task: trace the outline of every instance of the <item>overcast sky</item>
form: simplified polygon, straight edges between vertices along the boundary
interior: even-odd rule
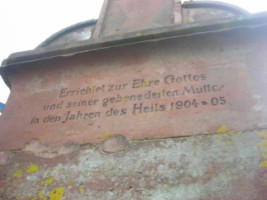
[[[66,27],[79,22],[91,19],[97,19],[102,5],[103,0],[0,0],[0,25],[1,29],[0,34],[0,63],[12,53],[27,50],[33,49],[51,35],[56,32]],[[267,10],[267,0],[226,0],[229,2],[238,5],[251,12],[258,12]],[[9,91],[0,77],[0,101],[5,103],[8,97]]]

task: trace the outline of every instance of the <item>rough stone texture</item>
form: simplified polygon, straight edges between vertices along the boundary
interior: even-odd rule
[[[0,152],[0,165],[4,165],[9,164],[8,157],[7,153],[5,152]]]
[[[174,24],[174,0],[137,0],[133,1],[123,0],[105,0],[104,5],[99,19],[96,27],[96,31],[93,37],[104,37],[119,34],[123,34],[129,32],[143,30],[147,29],[152,28],[162,27]],[[181,10],[178,14],[181,16]]]
[[[12,87],[10,98],[0,119],[1,134],[0,149],[0,199],[7,200],[86,200],[90,199],[111,200],[129,199],[154,200],[267,200],[267,99],[266,86],[267,64],[266,59],[267,53],[266,26],[249,29],[246,33],[239,29],[185,37],[179,37],[128,45],[61,57],[55,57],[51,60],[37,60],[19,65],[9,65],[4,70],[5,77]],[[131,95],[146,94],[153,90],[157,94],[166,94],[157,99],[144,99],[131,102],[116,95]],[[79,117],[81,113],[95,111],[99,109],[103,115],[101,119],[85,119]],[[216,85],[215,90],[202,92],[184,92],[186,87],[208,90]],[[79,89],[90,86],[93,92],[84,98],[85,92]],[[87,99],[88,106],[80,107],[76,101]],[[117,84],[117,91],[107,91],[110,84]],[[136,79],[142,80],[139,89],[133,86]],[[177,91],[178,95],[172,96],[166,90]],[[143,106],[142,112],[134,108],[137,104]],[[70,93],[60,93],[68,88]],[[176,77],[170,78],[166,83],[166,76]],[[74,112],[76,116],[68,118]],[[132,87],[126,87],[132,82]]]
[[[54,158],[60,155],[63,155],[71,153],[78,149],[78,145],[66,145],[58,147],[53,147],[39,143],[41,142],[37,140],[33,140],[29,143],[24,146],[23,151],[32,153],[33,154],[36,156],[40,157],[49,158]]]
[[[102,148],[103,151],[109,153],[113,153],[118,152],[122,150],[126,150],[124,149],[127,148],[128,142],[124,136],[118,135],[116,135],[106,140],[103,145]]]
[[[60,47],[64,47],[64,45],[67,45],[74,42],[87,40],[91,38],[92,37],[92,33],[95,27],[95,25],[87,25],[89,26],[84,26],[80,28],[77,28],[71,31],[65,32],[67,33],[61,33],[63,34],[59,37],[53,38],[54,39],[50,42],[44,41],[42,45],[39,47],[46,47],[44,48],[52,47],[56,47],[54,46]]]
[[[61,146],[65,144],[82,144],[99,142],[106,135],[123,135],[129,140],[136,140],[163,138],[210,133],[214,132],[223,125],[232,130],[258,129],[267,127],[267,95],[266,91],[267,79],[267,31],[265,26],[257,29],[235,30],[162,40],[112,48],[44,61],[40,60],[35,62],[7,67],[5,75],[11,85],[11,93],[0,121],[0,150],[22,149],[26,144],[35,139],[46,145],[53,146]],[[113,87],[113,91],[108,90]]]
[[[183,17],[184,23],[202,23],[207,21],[216,20],[220,20],[227,19],[231,18],[236,17],[234,13],[232,13],[222,10],[207,8],[199,8],[197,9],[183,9]]]
[[[144,141],[132,141],[126,150],[110,154],[103,153],[101,145],[88,146],[84,145],[80,147],[78,151],[70,154],[62,155],[50,159],[37,157],[23,151],[17,151],[10,166],[1,169],[0,180],[0,189],[3,200],[17,199],[22,200],[71,200],[75,199],[84,200],[124,200],[128,199],[153,200],[224,200],[266,200],[267,194],[267,134],[266,130],[239,132],[226,131],[222,134],[219,130],[215,135],[203,135],[179,138]]]

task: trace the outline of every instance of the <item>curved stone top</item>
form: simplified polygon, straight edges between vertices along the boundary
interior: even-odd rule
[[[236,6],[230,4],[207,1],[203,1],[199,2],[184,2],[181,6],[182,22],[178,24],[154,28],[150,28],[138,31],[126,32],[120,32],[117,34],[105,36],[97,37],[97,24],[103,23],[101,17],[97,20],[90,20],[78,23],[68,27],[54,34],[39,45],[36,49],[12,54],[2,63],[0,72],[4,77],[4,73],[7,67],[23,63],[34,62],[40,60],[45,60],[57,57],[76,54],[80,53],[109,47],[153,40],[163,39],[169,37],[178,37],[195,34],[200,34],[217,31],[225,31],[225,30],[242,28],[254,26],[266,25],[267,13],[262,13],[250,14],[244,10]]]
[[[39,45],[35,48],[51,47],[52,46],[61,46],[71,42],[82,41],[90,39],[92,35],[94,28],[96,24],[97,20],[91,19],[93,20],[89,20],[72,25],[61,30],[52,35]]]
[[[212,1],[187,1],[182,4],[182,13],[183,23],[188,23],[201,22],[222,19],[239,17],[249,15],[249,12],[237,6],[228,3]],[[83,22],[80,22],[65,28],[55,33],[46,39],[46,40],[36,47],[37,48],[61,47],[64,45],[79,41],[89,40],[92,38],[97,22],[94,18]]]
[[[182,4],[183,9],[184,8],[209,8],[223,10],[227,11],[236,15],[246,15],[250,14],[248,11],[238,6],[228,3],[217,1],[187,1]]]

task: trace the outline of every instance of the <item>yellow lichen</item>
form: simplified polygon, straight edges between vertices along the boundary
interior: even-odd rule
[[[80,193],[84,193],[85,192],[84,188],[81,188],[79,189]]]
[[[195,137],[194,142],[199,143],[200,141],[200,139],[196,138]]]
[[[128,98],[124,97],[122,98],[122,102],[127,102],[128,100]]]
[[[98,139],[105,140],[113,136],[113,134],[111,133],[108,133],[104,134],[98,137],[100,138]]]
[[[50,197],[49,195],[50,199],[51,200],[61,200],[64,195],[65,188],[63,187],[57,187],[59,188],[54,189],[56,190],[50,191]]]
[[[215,132],[218,134],[226,133],[228,131],[226,127],[223,125]]]
[[[47,197],[46,199],[44,191],[38,191],[38,200],[47,200]]]
[[[237,135],[239,138],[241,136],[241,132],[238,132]]]
[[[220,136],[216,136],[215,138],[216,140],[220,140],[220,142],[223,138]]]
[[[144,79],[143,86],[144,87],[150,86],[149,85],[149,81],[145,80]]]
[[[226,133],[227,137],[230,137],[228,138],[232,137],[233,133],[234,132],[228,132]]]
[[[258,134],[259,136],[264,138],[267,139],[267,131],[262,131],[258,132]]]
[[[188,21],[189,23],[193,23],[195,21],[193,16],[190,12],[188,16]]]
[[[261,162],[259,166],[262,167],[267,167],[267,160],[262,162]]]
[[[55,180],[53,177],[50,177],[45,180],[45,184],[48,185],[52,184]]]
[[[27,173],[34,173],[38,171],[39,169],[37,165],[36,164],[32,164],[27,170]]]
[[[22,174],[22,170],[20,169],[14,173],[13,176],[13,177],[17,178],[21,176]]]

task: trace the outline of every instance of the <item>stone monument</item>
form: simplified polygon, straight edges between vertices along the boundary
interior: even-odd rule
[[[0,191],[3,199],[182,199],[266,199],[267,191],[267,64],[267,13],[251,15],[241,9],[225,4],[205,2],[187,2],[183,4],[176,0],[137,1],[121,0],[105,0],[99,20],[77,24],[58,33],[51,37],[34,50],[12,54],[3,65],[0,72],[10,89],[11,93],[0,120],[0,170]],[[82,32],[89,35],[82,38]]]

